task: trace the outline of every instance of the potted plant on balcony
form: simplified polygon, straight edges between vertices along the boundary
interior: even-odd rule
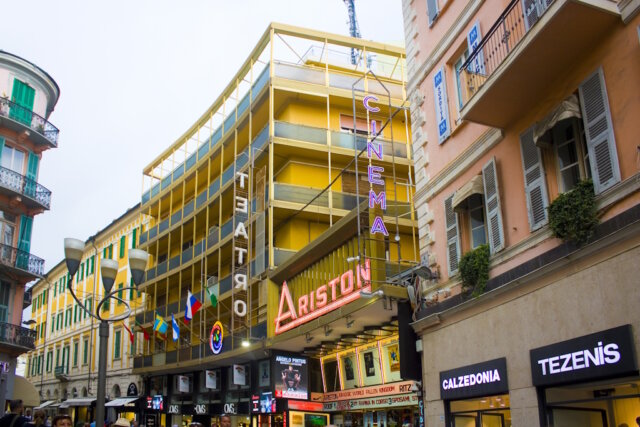
[[[474,298],[480,295],[485,291],[485,287],[488,280],[490,251],[488,244],[478,246],[475,249],[464,254],[460,260],[459,265],[460,274],[462,281],[462,292],[464,297],[470,297]]]
[[[9,115],[9,101],[7,95],[3,92],[2,96],[0,98],[0,115],[5,116]]]

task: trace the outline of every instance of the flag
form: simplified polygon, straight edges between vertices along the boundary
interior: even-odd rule
[[[143,332],[144,338],[147,342],[148,341],[150,340],[150,335],[148,330],[144,328],[141,324],[136,321],[136,326]]]
[[[190,291],[188,291],[188,294],[184,319],[184,322],[187,323],[190,321],[201,306],[201,304],[196,297],[192,295]]]
[[[160,333],[161,334],[166,334],[168,327],[167,323],[165,322],[163,318],[156,314],[155,316],[155,320],[153,330]]]
[[[212,307],[216,307],[217,305],[218,283],[207,288],[207,292],[209,296],[211,303]]]
[[[123,326],[129,335],[130,341],[133,345],[134,341],[134,336],[133,332],[129,329],[125,323],[123,323]]]
[[[173,338],[173,342],[178,341],[179,337],[179,327],[175,319],[173,313],[172,316],[172,322]]]

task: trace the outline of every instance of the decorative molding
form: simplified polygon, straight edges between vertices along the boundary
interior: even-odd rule
[[[429,201],[444,188],[447,186],[474,164],[485,154],[504,138],[504,134],[501,129],[491,128],[485,132],[464,151],[457,157],[440,171],[437,176],[429,180],[424,187],[417,189],[414,198],[416,204],[423,200]]]
[[[640,173],[637,173],[629,177],[610,188],[596,197],[597,209],[600,211],[620,201],[630,195],[639,191],[640,189]]]
[[[409,93],[417,89],[417,88],[449,49],[452,45],[454,41],[473,18],[480,7],[485,0],[470,0],[452,26],[447,31],[422,64],[420,65],[415,73],[410,74],[407,86]]]

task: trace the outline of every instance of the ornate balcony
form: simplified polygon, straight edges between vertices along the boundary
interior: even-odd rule
[[[35,349],[36,331],[17,325],[4,322],[0,322],[0,344],[14,347],[14,351],[10,351],[11,353],[16,354],[24,353],[24,352]]]
[[[610,34],[616,23],[622,23],[615,2],[595,0],[538,0],[529,2],[529,7],[524,11],[522,0],[512,0],[462,66],[459,77],[464,106],[460,112],[462,119],[504,129],[515,120],[538,106],[552,90],[551,86],[559,77],[571,72],[581,60],[590,54],[594,47]]]
[[[39,184],[34,180],[28,178],[12,170],[0,166],[0,193],[5,193],[11,196],[20,195],[25,197],[24,202],[31,208],[40,207],[48,210],[50,208],[51,196],[51,191]]]
[[[0,124],[19,132],[26,130],[33,131],[29,137],[33,141],[37,144],[47,145],[53,148],[57,147],[57,143],[59,131],[54,125],[49,122],[43,117],[24,107],[6,98],[0,98]]]
[[[44,272],[44,260],[19,249],[8,245],[0,244],[0,265],[13,270],[12,273],[27,279],[34,279],[42,276]]]
[[[54,374],[56,378],[62,381],[68,381],[68,369],[64,366],[58,366],[54,368]]]

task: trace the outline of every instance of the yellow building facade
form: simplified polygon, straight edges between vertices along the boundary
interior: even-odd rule
[[[117,260],[119,265],[118,274],[114,283],[114,289],[127,286],[132,282],[128,262],[128,250],[138,246],[141,224],[141,218],[137,204],[95,235],[86,240],[85,252],[79,269],[74,278],[69,277],[64,259],[48,272],[31,288],[33,295],[32,318],[36,323],[31,327],[36,333],[35,349],[27,354],[26,377],[41,392],[42,408],[55,410],[67,408],[76,422],[93,420],[91,410],[97,391],[98,353],[98,322],[87,314],[76,302],[67,288],[71,280],[75,294],[88,310],[95,312],[98,303],[104,295],[100,273],[101,260],[106,258]],[[110,399],[124,396],[130,384],[134,384],[139,390],[142,385],[139,377],[131,374],[134,356],[140,352],[145,339],[136,327],[133,316],[128,320],[110,325],[109,348],[107,360],[107,394]],[[123,291],[119,296],[129,303],[133,313],[139,313],[144,305],[144,294],[132,291]],[[111,300],[102,307],[102,316],[112,317],[123,313],[126,306],[117,300]],[[125,325],[134,335],[132,343]]]
[[[384,286],[387,277],[415,265],[419,255],[412,201],[414,189],[409,116],[406,108],[404,80],[404,50],[394,46],[272,23],[221,95],[184,135],[144,168],[141,214],[151,219],[141,235],[140,246],[152,256],[142,289],[146,295],[144,313],[137,314],[137,322],[151,329],[159,318],[168,325],[167,333],[155,333],[143,355],[135,359],[134,372],[148,376],[149,397],[165,398],[164,410],[148,409],[162,417],[158,422],[165,425],[199,420],[207,425],[236,404],[233,425],[249,424],[251,392],[257,385],[252,373],[241,386],[235,381],[233,365],[242,362],[251,372],[251,359],[269,357],[269,350],[303,352],[305,332],[278,322],[283,280],[293,280],[290,290],[296,302],[327,280],[348,270],[357,272],[359,263],[370,267],[371,290]],[[185,319],[189,292],[203,305],[190,321]],[[179,339],[172,340],[172,315],[179,330]],[[361,57],[357,64],[349,63],[352,49]],[[366,145],[376,133],[376,144],[372,154]],[[305,312],[314,312],[316,303],[307,299]],[[294,261],[305,252],[315,254],[303,262]],[[216,323],[224,330],[221,342],[217,342]],[[370,209],[370,191],[377,199]],[[312,357],[327,354],[318,349]],[[320,262],[311,267],[310,258]]]

